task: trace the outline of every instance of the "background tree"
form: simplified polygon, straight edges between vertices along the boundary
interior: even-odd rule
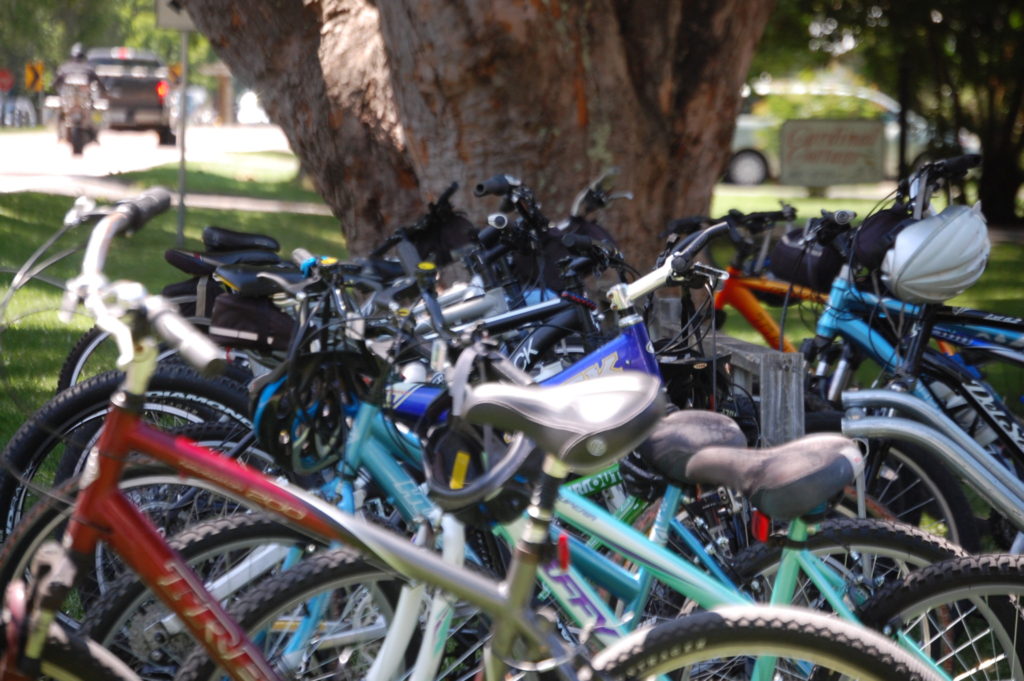
[[[605,221],[635,256],[648,258],[658,245],[657,233],[669,218],[705,210],[726,157],[739,103],[739,91],[772,3],[737,0],[681,0],[659,3],[599,0],[585,4],[555,0],[394,0],[182,0],[194,20],[235,75],[256,87],[272,120],[281,125],[324,198],[338,216],[355,253],[378,240],[381,232],[415,216],[425,201],[455,179],[465,187],[499,172],[518,174],[545,200],[544,210],[552,219],[562,216],[576,191],[610,164],[622,168],[620,187],[634,190],[637,200],[620,206]],[[464,189],[458,201],[478,218],[496,206],[471,199]]]
[[[780,73],[786,67],[820,65],[832,57],[850,65],[889,93],[898,93],[901,63],[910,86],[911,107],[934,122],[940,137],[952,142],[962,128],[977,134],[981,141],[983,164],[978,193],[990,222],[1001,225],[1022,224],[1021,207],[1016,200],[1024,177],[1024,78],[1024,6],[1012,0],[966,0],[926,3],[897,0],[790,0],[772,17],[765,41],[753,68]],[[804,42],[804,49],[794,49],[794,39]]]
[[[127,45],[149,49],[169,63],[180,60],[180,40],[176,31],[158,29],[155,24],[154,0],[4,0],[0,5],[0,66],[8,68],[20,78],[22,67],[30,61],[43,60],[51,79],[57,67],[68,58],[70,47],[79,41],[86,47]],[[189,56],[190,64],[196,65],[215,61],[208,42],[199,35],[190,40]],[[202,78],[193,74],[191,80],[196,81]]]

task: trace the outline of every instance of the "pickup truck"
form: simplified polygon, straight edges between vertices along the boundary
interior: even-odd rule
[[[140,130],[157,130],[160,145],[172,145],[176,143],[176,137],[170,125],[168,95],[170,87],[169,72],[165,64],[152,52],[130,47],[89,48],[86,57],[105,87],[108,103],[104,124],[111,129]]]

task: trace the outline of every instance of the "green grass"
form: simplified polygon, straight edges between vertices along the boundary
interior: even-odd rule
[[[189,193],[226,195],[323,204],[322,198],[313,190],[297,179],[299,166],[295,156],[287,152],[254,152],[229,154],[231,160],[223,162],[190,162],[187,166],[186,188]],[[169,164],[151,169],[115,174],[108,177],[142,188],[157,185],[169,187],[178,187],[178,164]]]
[[[4,443],[29,414],[51,396],[60,365],[77,338],[91,325],[91,320],[79,316],[71,326],[59,322],[54,311],[60,307],[61,291],[44,283],[33,282],[17,292],[6,311],[0,342],[0,444]],[[300,245],[315,252],[345,256],[345,246],[336,220],[329,217],[288,214],[189,209],[186,221],[186,247],[201,250],[200,235],[202,227],[209,224],[272,235],[280,241],[285,255]],[[0,254],[0,268],[17,268],[58,228],[72,200],[66,197],[32,193],[0,194],[0,240],[5,244]],[[188,277],[164,262],[163,251],[176,245],[177,212],[173,210],[153,220],[132,237],[114,243],[106,269],[108,277],[142,281],[150,291],[158,291],[165,285]],[[73,276],[80,265],[88,227],[81,227],[65,235],[48,253],[73,248],[75,252],[47,269],[46,274],[59,280]],[[11,274],[0,274],[0,294],[8,289]]]

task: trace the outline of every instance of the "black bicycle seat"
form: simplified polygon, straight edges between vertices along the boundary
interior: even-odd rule
[[[179,249],[168,249],[164,255],[166,261],[173,266],[186,273],[196,276],[203,276],[211,274],[219,267],[225,265],[248,264],[270,264],[282,262],[280,257],[272,251],[256,249],[202,253]]]
[[[524,386],[500,383],[484,383],[468,390],[462,411],[463,418],[472,423],[493,425],[502,430],[522,432],[545,451],[554,454],[574,471],[586,473],[606,467],[625,454],[644,439],[665,412],[659,378],[644,373],[630,372],[557,386]]]
[[[272,237],[265,235],[233,231],[219,227],[210,225],[203,228],[202,240],[205,247],[211,251],[225,251],[255,249],[274,251],[280,250],[280,243]]]
[[[779,446],[760,450],[735,447],[707,447],[694,454],[685,467],[685,479],[691,483],[720,485],[740,491],[761,511],[775,519],[788,520],[818,512],[821,507],[838,496],[863,468],[863,457],[858,444],[838,434],[818,434],[807,436]]]

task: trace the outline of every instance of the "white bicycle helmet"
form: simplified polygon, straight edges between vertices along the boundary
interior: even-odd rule
[[[937,215],[923,219],[902,229],[891,248],[886,252],[881,264],[882,280],[894,295],[904,301],[914,303],[940,303],[958,295],[975,283],[984,271],[990,250],[986,221],[978,205],[971,207],[953,204]]]

